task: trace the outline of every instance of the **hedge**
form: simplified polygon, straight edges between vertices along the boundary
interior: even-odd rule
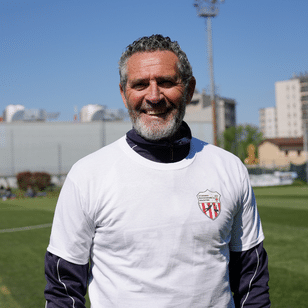
[[[51,183],[51,177],[48,173],[44,172],[36,172],[32,173],[28,171],[24,172],[22,172],[17,174],[17,181],[19,188],[26,191],[29,186],[36,191],[42,191],[48,187]]]

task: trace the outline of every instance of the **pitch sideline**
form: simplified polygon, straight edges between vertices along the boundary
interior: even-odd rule
[[[0,228],[0,233],[9,233],[13,232],[26,231],[36,229],[47,228],[52,226],[52,223],[48,223],[48,224],[37,225],[33,226],[29,226],[16,228],[7,229],[3,229],[1,230]]]

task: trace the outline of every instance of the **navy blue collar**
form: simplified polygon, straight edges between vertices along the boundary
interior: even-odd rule
[[[178,131],[175,135],[175,137],[170,140],[169,139],[165,139],[157,141],[150,141],[146,140],[139,135],[137,133],[134,129],[130,130],[126,135],[126,139],[131,148],[133,148],[137,153],[146,158],[150,160],[158,162],[167,163],[177,162],[185,158],[189,154],[190,148],[190,143],[192,138],[191,131],[188,125],[183,121]]]

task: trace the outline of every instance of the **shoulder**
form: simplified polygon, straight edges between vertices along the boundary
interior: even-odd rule
[[[119,160],[122,159],[123,153],[121,149],[121,143],[125,142],[125,136],[116,141],[88,155],[84,157],[79,160],[74,164],[69,172],[69,176],[72,178],[78,178],[90,175],[92,176],[99,172],[101,173],[104,172]]]
[[[198,165],[200,169],[204,169],[207,174],[217,175],[221,179],[225,180],[230,179],[230,181],[233,185],[237,185],[237,187],[241,187],[243,182],[249,180],[248,172],[246,167],[239,158],[235,155],[219,147],[205,142],[193,137],[191,145],[191,151],[190,155],[195,156],[195,161]]]
[[[203,141],[196,138],[192,138],[191,145],[192,151],[194,155],[200,155],[212,160],[220,160],[228,162],[235,163],[240,165],[244,165],[243,164],[239,158],[235,155],[234,154],[219,147],[208,143]]]

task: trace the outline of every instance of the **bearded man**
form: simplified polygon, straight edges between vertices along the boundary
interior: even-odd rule
[[[151,35],[137,40],[127,47],[119,62],[120,74],[120,91],[124,104],[129,112],[133,127],[124,137],[77,162],[69,172],[60,194],[55,213],[51,236],[45,259],[45,269],[47,284],[45,289],[46,307],[85,307],[85,296],[88,286],[91,307],[145,308],[270,307],[268,284],[267,255],[263,247],[264,237],[255,199],[246,169],[237,157],[219,148],[192,137],[189,127],[183,120],[186,106],[191,101],[195,87],[195,81],[187,56],[176,42],[160,35]]]

